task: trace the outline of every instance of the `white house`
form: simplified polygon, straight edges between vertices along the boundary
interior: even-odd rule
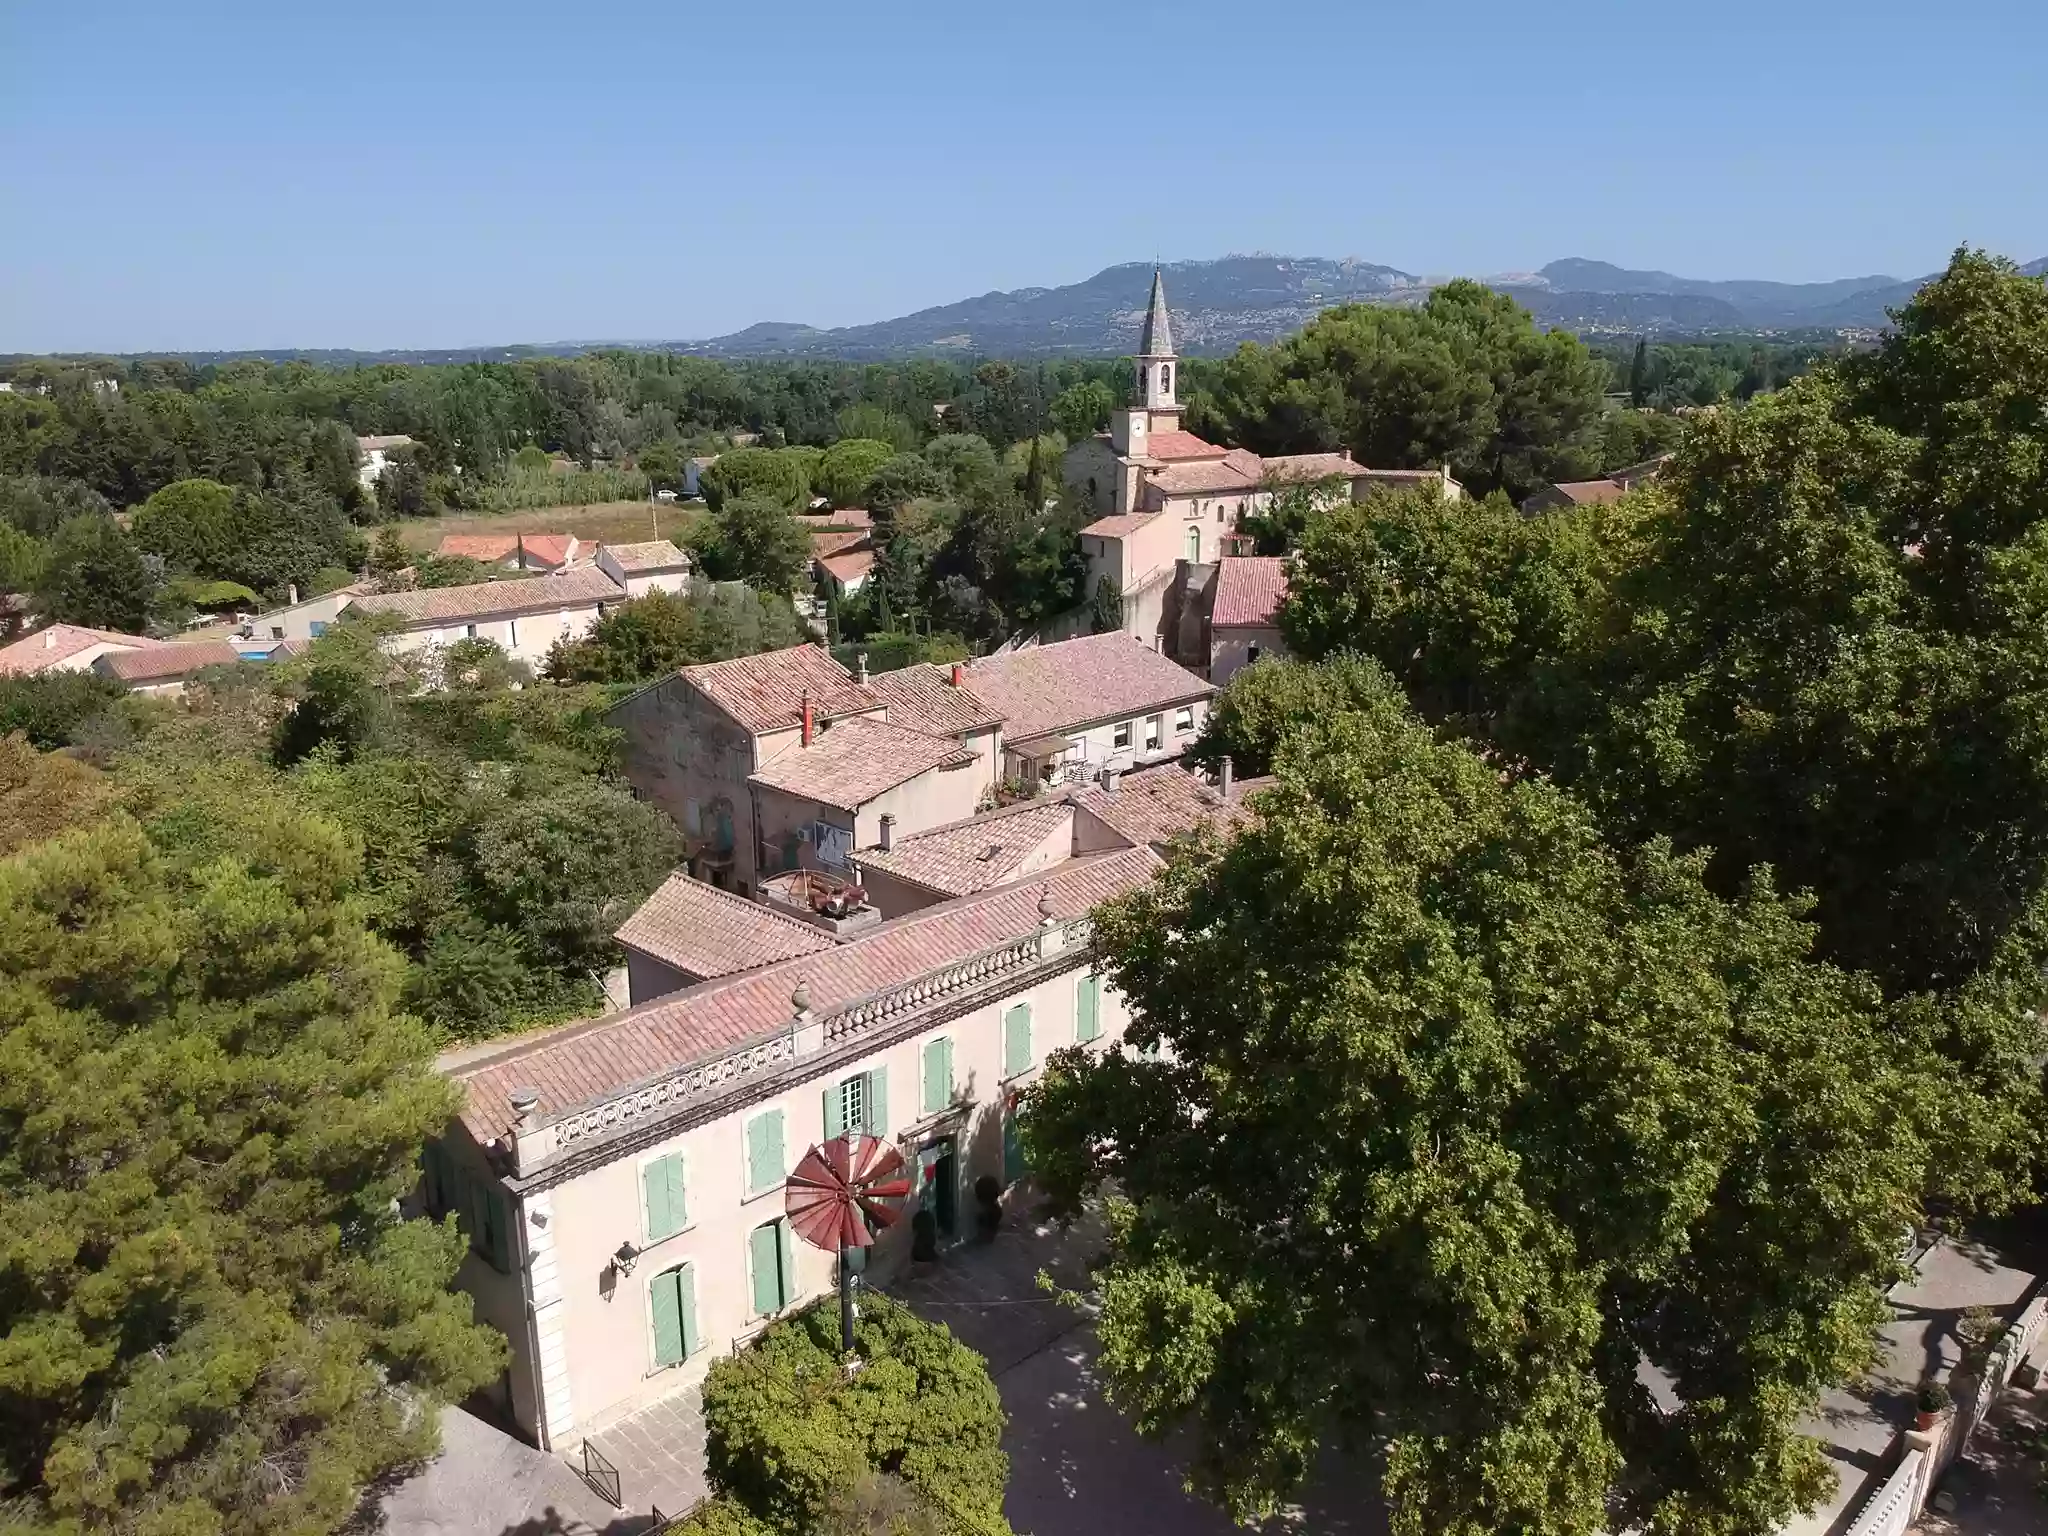
[[[375,484],[389,463],[390,456],[395,450],[412,447],[415,441],[409,436],[402,434],[358,436],[356,442],[361,461],[358,468],[358,481],[366,489],[374,489]]]

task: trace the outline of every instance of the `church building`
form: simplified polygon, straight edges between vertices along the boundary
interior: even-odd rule
[[[1291,482],[1344,482],[1353,501],[1374,487],[1439,483],[1446,498],[1463,494],[1447,471],[1373,471],[1340,452],[1263,457],[1248,450],[1220,448],[1183,429],[1177,392],[1179,368],[1161,274],[1155,269],[1149,304],[1134,362],[1137,405],[1114,412],[1110,430],[1076,444],[1065,455],[1063,474],[1067,485],[1084,488],[1099,516],[1081,530],[1091,596],[1106,576],[1122,594],[1125,630],[1157,648],[1168,639],[1169,590],[1178,582],[1205,586],[1215,562],[1229,554],[1250,552],[1240,521],[1269,503],[1275,490]]]

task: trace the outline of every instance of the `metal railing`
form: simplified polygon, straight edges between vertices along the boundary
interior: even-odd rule
[[[582,1477],[589,1486],[615,1508],[623,1508],[621,1480],[619,1470],[587,1438],[582,1441]]]

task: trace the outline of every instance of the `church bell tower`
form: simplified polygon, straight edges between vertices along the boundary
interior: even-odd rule
[[[1178,361],[1172,337],[1161,272],[1155,266],[1148,309],[1134,362],[1137,372],[1139,406],[1151,415],[1150,428],[1153,432],[1179,430],[1181,410],[1176,396]]]

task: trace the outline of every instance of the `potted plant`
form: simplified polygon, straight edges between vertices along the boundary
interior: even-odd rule
[[[1923,1431],[1931,1429],[1947,1415],[1954,1403],[1949,1389],[1942,1382],[1930,1380],[1920,1387],[1916,1402],[1917,1411],[1916,1428]]]

